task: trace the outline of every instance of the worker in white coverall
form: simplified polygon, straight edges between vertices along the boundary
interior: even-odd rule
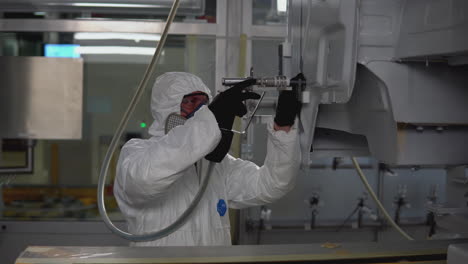
[[[169,235],[156,241],[131,243],[135,246],[196,246],[231,245],[230,226],[227,208],[237,209],[272,203],[292,189],[299,169],[300,155],[296,117],[301,105],[290,91],[280,94],[275,120],[268,124],[267,154],[263,166],[259,167],[253,163],[227,155],[232,139],[232,127],[235,116],[243,116],[246,112],[243,102],[246,98],[258,99],[258,95],[251,92],[245,92],[244,88],[253,84],[252,80],[245,81],[221,93],[210,103],[210,91],[200,78],[188,73],[170,72],[158,77],[153,87],[151,102],[152,114],[155,120],[148,132],[153,136],[149,139],[131,139],[122,148],[117,167],[117,175],[114,186],[115,197],[128,225],[128,232],[135,234],[143,234],[157,231],[166,227],[179,217],[192,201],[199,188],[200,180],[196,166],[197,161],[206,159],[217,162],[204,196],[190,218],[180,229]],[[165,134],[165,122],[168,115],[175,112],[188,118],[185,124],[174,128]]]

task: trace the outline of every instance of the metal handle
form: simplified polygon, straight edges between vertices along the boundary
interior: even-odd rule
[[[259,106],[263,99],[266,92],[262,92],[261,96],[252,113],[248,122],[246,126],[242,131],[238,131],[233,129],[229,130],[227,129],[221,128],[219,129],[226,131],[230,131],[239,134],[245,134],[248,128],[251,123],[252,119],[254,118],[255,114],[259,107]]]
[[[263,77],[255,78],[256,82],[255,85],[262,87],[269,88],[274,88],[279,90],[283,90],[290,86],[290,80],[285,76],[274,76],[272,77]],[[251,78],[252,77],[247,77],[249,78],[223,78],[222,81],[222,85],[225,86],[231,86]]]

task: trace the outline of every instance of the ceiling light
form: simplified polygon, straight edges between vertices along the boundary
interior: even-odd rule
[[[286,12],[287,10],[287,0],[277,0],[277,9],[278,13],[282,12]]]
[[[136,42],[138,42],[142,40],[145,41],[158,41],[162,38],[160,34],[149,34],[127,33],[99,33],[83,32],[81,33],[75,33],[74,35],[74,39],[79,40],[97,40],[116,39],[133,40]]]
[[[140,47],[120,46],[81,46],[77,48],[77,50],[80,54],[114,54],[118,55],[122,54],[131,55],[154,55],[156,49],[155,48],[145,47]]]
[[[158,5],[138,4],[129,4],[109,3],[47,3],[47,5],[52,6],[65,6],[86,7],[91,7],[120,8],[154,8],[159,7]]]

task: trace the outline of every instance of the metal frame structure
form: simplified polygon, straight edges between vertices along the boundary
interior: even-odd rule
[[[62,19],[4,19],[0,19],[0,31],[5,32],[111,32],[134,33],[161,33],[166,22],[133,21],[113,20],[102,20],[94,19],[84,20]],[[172,24],[169,33],[182,35],[187,34],[212,35],[216,35],[217,25],[208,23],[204,24],[198,23],[185,23],[179,22]]]
[[[232,44],[231,40],[235,38],[239,39],[240,34],[245,35],[247,39],[246,55],[244,69],[249,69],[252,64],[252,40],[256,38],[283,38],[287,36],[287,26],[252,25],[252,18],[253,0],[234,1],[238,3],[232,3],[225,0],[217,0],[217,23],[191,23],[179,22],[173,23],[169,32],[170,34],[181,35],[197,35],[212,36],[216,37],[216,71],[215,75],[216,81],[231,74],[235,74],[229,69],[239,69],[238,60],[230,61],[226,59],[236,55],[234,53],[239,50],[237,46]],[[0,18],[0,32],[111,32],[134,33],[150,33],[154,34],[162,32],[165,22],[114,20],[85,19],[87,20],[60,19],[14,19]],[[241,15],[236,15],[232,13],[232,6],[237,5],[239,10],[235,11]],[[222,90],[221,83],[216,83],[216,90]]]
[[[227,24],[226,20],[221,18],[227,18],[227,0],[217,0],[216,20],[217,24],[216,25],[216,65],[215,80],[219,80],[226,76],[226,70],[227,72],[226,65],[227,61],[225,57],[226,53],[227,39],[226,41]],[[216,82],[215,81],[216,85],[215,89],[218,90],[221,88],[221,84]]]
[[[86,1],[66,0],[57,1],[53,0],[0,0],[0,4],[3,10],[10,12],[32,12],[39,10],[46,12],[61,12],[80,13],[93,12],[111,14],[120,14],[124,13],[136,15],[142,14],[153,15],[166,15],[169,11],[172,5],[173,0],[160,0],[156,1],[148,0],[102,0],[96,1],[90,0]],[[177,13],[191,16],[202,15],[205,9],[205,0],[183,0],[179,2],[179,7]]]
[[[242,33],[246,35],[247,39],[247,50],[246,55],[247,58],[245,68],[250,69],[252,65],[252,40],[260,38],[287,38],[287,25],[281,26],[257,25],[253,25],[252,15],[253,17],[253,0],[242,0],[242,12],[243,16],[242,25]]]

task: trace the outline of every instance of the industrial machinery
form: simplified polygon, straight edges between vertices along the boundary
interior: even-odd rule
[[[468,28],[468,23],[462,15],[468,9],[468,5],[461,1],[389,1],[363,0],[337,1],[289,1],[288,38],[281,47],[280,75],[271,77],[255,76],[258,87],[272,87],[280,90],[289,85],[289,79],[301,71],[307,77],[302,92],[303,108],[301,114],[303,164],[309,163],[311,146],[318,152],[324,147],[315,149],[314,144],[320,145],[321,138],[314,139],[315,128],[325,128],[365,136],[370,154],[381,162],[389,165],[454,166],[466,164],[468,160],[468,146],[463,140],[467,132],[468,119],[464,113],[468,109],[464,101],[468,94],[465,85],[468,80],[467,71],[468,38],[462,33]],[[241,79],[223,79],[223,84],[228,85]],[[320,110],[315,108],[320,103]]]
[[[468,10],[468,3],[461,1],[420,1],[335,1],[298,3],[291,1],[289,25],[293,44],[301,46],[294,61],[297,68],[303,59],[304,66],[311,65],[310,71],[304,71],[308,78],[320,82],[322,105],[318,114],[317,127],[332,129],[365,136],[370,154],[385,164],[398,165],[443,166],[447,168],[447,204],[428,208],[436,214],[436,222],[452,234],[464,235],[467,221],[466,192],[466,174],[464,165],[468,162],[468,147],[466,140],[468,132],[465,101],[468,97],[467,82],[467,69],[468,39],[464,33],[468,28],[468,20],[463,16]],[[335,13],[339,22],[329,22],[330,16],[325,15],[327,11]],[[318,25],[323,25],[321,30],[314,29]],[[315,50],[317,55],[312,56],[310,50]]]
[[[468,10],[468,3],[461,1],[375,1],[289,1],[288,39],[284,47],[290,47],[290,51],[283,51],[283,63],[292,75],[296,72],[303,72],[307,80],[306,91],[310,96],[310,102],[319,101],[321,105],[318,111],[310,104],[305,104],[301,114],[303,132],[301,143],[304,164],[308,163],[310,146],[315,152],[328,149],[322,142],[339,142],[339,138],[327,138],[326,134],[314,138],[315,127],[347,132],[357,140],[364,135],[370,154],[381,162],[390,165],[442,166],[447,168],[447,205],[431,206],[440,223],[458,220],[457,224],[444,225],[454,234],[465,234],[466,219],[466,174],[464,165],[468,163],[468,129],[467,106],[465,101],[468,97],[466,86],[468,82],[468,38],[465,33],[468,29],[468,21],[464,15]],[[341,149],[346,150],[346,156],[359,155],[350,150],[348,144]],[[340,151],[339,143],[332,146],[338,156],[345,156]]]
[[[368,149],[370,154],[383,164],[398,166],[436,166],[447,168],[447,202],[443,205],[432,204],[427,207],[435,215],[436,223],[454,237],[467,236],[468,210],[466,197],[468,196],[466,165],[468,161],[468,118],[467,113],[468,53],[468,20],[465,15],[468,11],[468,2],[455,0],[443,1],[418,0],[414,1],[345,0],[311,1],[289,1],[288,37],[280,49],[280,75],[272,77],[257,76],[260,87],[268,86],[284,89],[283,79],[288,80],[300,71],[307,77],[302,92],[303,108],[300,116],[302,163],[307,166],[312,156],[319,155],[323,151],[336,157],[363,155],[362,149]],[[322,129],[328,129],[342,134],[316,133]]]

